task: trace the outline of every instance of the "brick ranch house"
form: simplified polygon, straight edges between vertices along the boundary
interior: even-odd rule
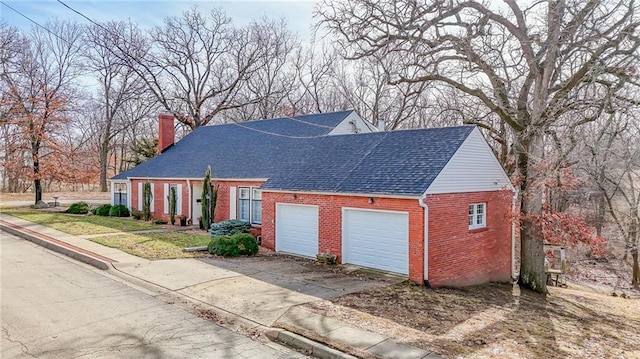
[[[123,201],[129,208],[141,209],[143,182],[150,181],[153,194],[152,217],[169,218],[167,196],[172,186],[178,191],[177,212],[196,222],[201,213],[200,199],[206,168],[212,166],[212,182],[220,187],[214,221],[237,219],[250,221],[263,246],[272,250],[308,257],[321,253],[335,254],[341,264],[348,263],[406,275],[412,281],[433,286],[463,286],[495,281],[510,281],[512,265],[512,227],[511,216],[513,189],[507,176],[476,126],[390,131],[379,131],[352,111],[344,111],[203,127],[199,128],[174,144],[174,122],[171,116],[159,115],[160,155],[112,178],[112,202]]]

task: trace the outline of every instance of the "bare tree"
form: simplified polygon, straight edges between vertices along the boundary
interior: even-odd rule
[[[225,118],[235,122],[263,118],[273,118],[284,114],[283,109],[287,107],[287,98],[297,86],[294,70],[294,55],[300,50],[300,44],[296,36],[289,31],[284,21],[275,21],[264,18],[259,22],[254,22],[249,25],[250,30],[259,35],[260,46],[265,48],[261,65],[247,78],[237,96],[236,102],[243,106],[225,112]]]
[[[177,120],[193,129],[207,124],[224,111],[241,107],[250,102],[258,102],[258,98],[239,101],[238,93],[249,78],[262,67],[272,50],[262,44],[265,33],[261,26],[234,27],[222,10],[213,10],[207,15],[203,15],[195,7],[179,16],[166,18],[163,25],[153,28],[147,37],[139,31],[131,40],[137,45],[126,48],[117,45],[112,48],[138,75],[157,99],[163,108],[174,115]]]
[[[115,45],[123,49],[136,44],[131,39],[134,30],[131,25],[123,22],[113,22],[104,24],[94,24],[86,28],[86,36],[87,50],[85,55],[87,59],[87,66],[99,82],[98,101],[102,113],[95,120],[99,128],[97,134],[100,140],[97,144],[100,172],[99,179],[100,191],[104,192],[108,190],[107,183],[109,154],[114,150],[114,140],[118,134],[122,132],[128,124],[128,121],[118,121],[129,115],[123,112],[125,103],[143,98],[146,88],[143,83],[139,81],[133,69],[127,66],[111,49]]]
[[[398,128],[406,122],[416,118],[425,109],[427,98],[423,95],[427,86],[426,83],[403,83],[391,85],[386,68],[395,61],[389,58],[381,59],[373,57],[367,57],[351,63],[340,60],[334,60],[335,74],[333,78],[333,86],[338,89],[340,93],[361,116],[370,120],[375,126],[379,126],[379,121],[384,121],[386,129],[392,130]]]
[[[112,168],[114,171],[121,172],[129,169],[135,165],[157,154],[157,120],[156,115],[160,109],[155,101],[153,95],[145,92],[138,98],[133,101],[126,101],[122,113],[127,115],[119,120],[125,123],[123,131],[119,133],[115,141],[114,153],[112,159],[113,163]],[[147,147],[148,152],[147,156],[139,157],[136,149]],[[175,136],[186,135],[188,127],[184,125],[182,131],[177,131]]]
[[[390,71],[391,83],[438,82],[455,88],[460,94],[474,98],[482,103],[513,131],[515,162],[521,196],[520,203],[522,214],[520,284],[536,291],[546,292],[543,245],[534,220],[542,214],[544,174],[538,170],[544,155],[544,135],[562,121],[564,125],[578,126],[598,118],[614,98],[621,97],[618,92],[634,72],[639,42],[637,6],[634,1],[558,0],[523,4],[508,0],[504,4],[460,0],[427,2],[355,0],[336,2],[325,1],[317,10],[322,21],[339,39],[339,43],[351,58],[395,56],[399,61]],[[567,124],[567,118],[581,120]]]
[[[288,96],[285,114],[292,115],[310,113],[319,113],[351,109],[349,102],[334,85],[335,71],[340,65],[340,58],[331,46],[319,45],[313,38],[309,44],[298,49],[294,58],[294,76],[297,86]]]
[[[640,212],[640,144],[638,140],[640,136],[640,120],[637,113],[637,108],[632,110],[614,114],[600,121],[591,133],[592,138],[584,142],[587,155],[583,157],[582,168],[587,174],[598,190],[596,199],[598,204],[596,217],[601,227],[604,220],[604,210],[608,212],[625,242],[625,252],[624,261],[630,253],[632,260],[632,285],[640,285],[640,270],[638,259]]]

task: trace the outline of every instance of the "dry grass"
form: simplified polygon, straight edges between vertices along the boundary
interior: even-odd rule
[[[128,232],[155,229],[159,227],[148,222],[138,221],[128,218],[106,217],[94,215],[78,215],[42,210],[20,209],[2,209],[2,212],[17,217],[36,223],[50,227],[60,231],[74,235],[86,235],[101,234],[119,232]]]
[[[43,193],[43,200],[48,201],[53,200],[53,197],[58,197],[58,200],[103,200],[108,203],[110,196],[110,192],[98,192],[80,191],[78,192],[49,192]],[[0,193],[0,201],[33,201],[35,197],[34,193]]]
[[[130,254],[152,260],[182,258],[188,258],[210,256],[209,252],[184,252],[183,249],[187,247],[206,246],[210,240],[210,236],[203,231],[206,234],[196,234],[180,232],[149,233],[139,234],[122,234],[92,238],[91,240],[100,244],[113,248],[117,248]]]
[[[403,342],[453,358],[640,358],[640,300],[617,298],[593,292],[587,288],[573,285],[568,288],[551,288],[551,294],[547,298],[527,291],[514,295],[512,286],[495,284],[461,289],[441,289],[431,290],[409,283],[348,295],[328,301],[313,302],[307,305],[312,310],[344,321],[361,328],[389,336]]]

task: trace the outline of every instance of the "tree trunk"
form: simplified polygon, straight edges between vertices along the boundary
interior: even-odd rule
[[[596,232],[597,236],[602,236],[602,230],[604,223],[606,206],[604,194],[600,190],[597,196],[598,196],[596,200],[596,217],[595,222]]]
[[[521,188],[521,212],[522,216],[521,239],[521,262],[519,284],[536,292],[546,293],[546,275],[544,269],[544,256],[543,243],[538,226],[534,223],[534,219],[542,214],[542,182],[536,177],[532,175],[536,173],[535,167],[536,162],[542,158],[542,136],[538,134],[524,133],[520,132],[516,137],[518,151],[517,166],[522,179]]]
[[[632,252],[632,257],[633,261],[632,266],[632,285],[636,286],[640,285],[640,268],[638,260],[638,253],[639,249],[637,246]]]
[[[41,200],[42,202],[42,188],[40,176],[39,162],[37,160],[33,162],[34,182],[35,204],[38,204]]]
[[[32,156],[33,166],[34,192],[35,196],[35,200],[34,204],[38,204],[42,199],[42,188],[40,171],[39,162],[39,150],[40,146],[39,141],[36,140],[31,143]]]
[[[100,173],[100,179],[99,177],[100,185],[100,192],[108,192],[107,179],[108,157],[108,139],[105,144],[105,141],[103,141],[100,147],[99,159]]]
[[[640,269],[638,261],[638,252],[639,248],[638,237],[638,208],[632,208],[631,213],[632,214],[629,229],[629,238],[631,246],[632,246],[631,253],[633,261],[632,280],[632,285],[640,285]]]
[[[596,217],[595,221],[596,233],[598,236],[602,236],[602,229],[604,225],[606,205],[604,189],[601,188],[598,192],[596,200]],[[601,183],[601,184],[605,182],[605,169],[603,165],[599,171],[597,181],[597,183]]]

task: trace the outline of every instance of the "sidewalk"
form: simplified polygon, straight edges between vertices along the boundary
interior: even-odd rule
[[[315,296],[256,279],[235,271],[223,268],[194,259],[163,260],[151,261],[68,234],[18,218],[0,213],[0,229],[108,272],[158,295],[178,296],[214,309],[220,316],[236,318],[244,328],[264,333],[267,337],[313,353],[318,358],[354,358],[352,356],[318,343],[328,343],[337,348],[364,358],[441,358],[436,354],[398,342],[387,337],[351,326],[347,323],[310,312],[299,305],[321,299]]]

